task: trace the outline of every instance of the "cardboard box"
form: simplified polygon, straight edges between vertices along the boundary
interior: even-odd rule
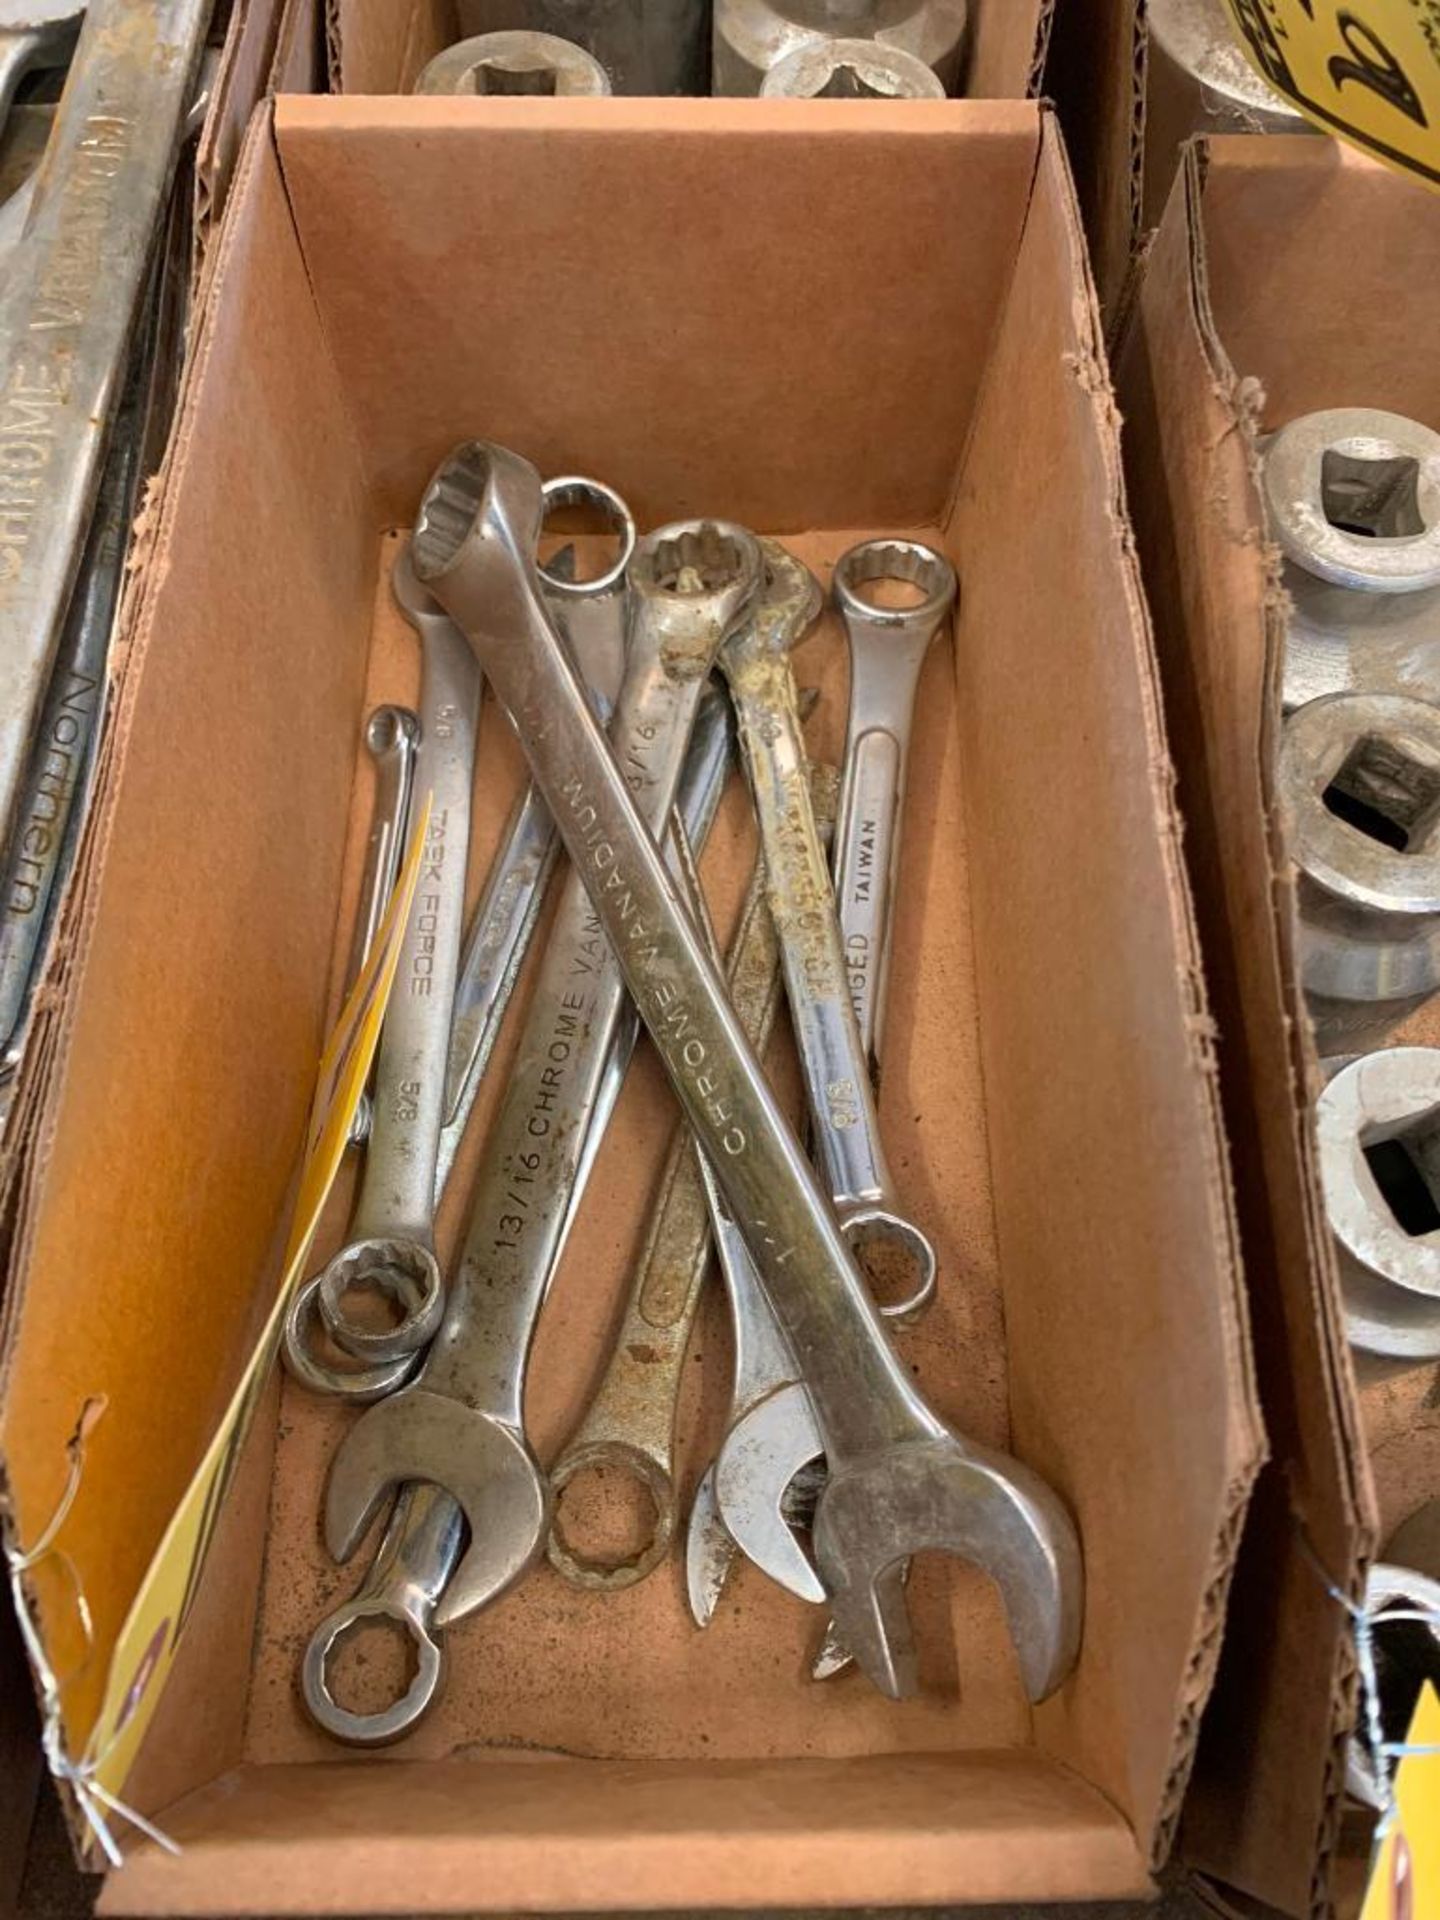
[[[1294,1915],[1326,1906],[1343,1801],[1343,1746],[1355,1716],[1354,1657],[1347,1613],[1328,1589],[1357,1601],[1375,1541],[1440,1487],[1432,1369],[1356,1394],[1317,1174],[1312,1102],[1320,1082],[1295,964],[1294,890],[1278,821],[1273,777],[1286,606],[1257,495],[1255,434],[1315,408],[1370,404],[1440,423],[1440,362],[1427,350],[1440,254],[1440,201],[1336,143],[1280,135],[1209,140],[1190,152],[1150,256],[1117,370],[1136,530],[1151,601],[1199,921],[1220,1035],[1219,1059],[1265,1419],[1275,1455],[1257,1490],[1243,1544],[1217,1689],[1206,1719],[1183,1839],[1187,1857],[1218,1878]],[[1434,1009],[1415,1017],[1397,1038],[1440,1033]]]
[[[903,1903],[1140,1895],[1168,1851],[1218,1647],[1235,1541],[1261,1450],[1207,1013],[1093,291],[1055,119],[1031,104],[282,99],[242,156],[129,645],[81,935],[43,1112],[21,1178],[0,1443],[13,1537],[32,1543],[57,1510],[86,1408],[73,1503],[29,1594],[65,1688],[67,1746],[83,1751],[119,1624],[271,1301],[314,1075],[348,942],[370,798],[358,731],[370,702],[415,694],[414,642],[390,602],[385,573],[433,464],[460,438],[492,435],[551,471],[595,471],[623,489],[643,524],[705,511],[783,535],[824,574],[858,530],[923,529],[953,553],[963,581],[956,643],[932,650],[920,702],[882,1101],[891,1156],[942,1261],[941,1298],[904,1348],[933,1401],[968,1431],[1013,1448],[1059,1488],[1079,1518],[1089,1577],[1084,1645],[1074,1677],[1038,1712],[1024,1701],[994,1590],[973,1568],[922,1562],[911,1586],[926,1690],[895,1706],[853,1674],[821,1689],[805,1678],[816,1615],[745,1571],[707,1635],[691,1628],[675,1563],[620,1595],[574,1593],[543,1565],[514,1595],[453,1633],[450,1692],[414,1739],[377,1757],[338,1752],[305,1721],[295,1661],[314,1624],[360,1577],[327,1562],[315,1526],[326,1461],[347,1415],[281,1384],[260,1408],[171,1684],[127,1793],[184,1847],[178,1859],[143,1844],[101,1896],[110,1914]],[[544,1460],[562,1441],[602,1356],[674,1116],[655,1061],[642,1049],[546,1310],[530,1374],[526,1423]],[[682,1460],[692,1480],[723,1414],[729,1347],[712,1301],[682,1416]],[[483,873],[521,772],[503,715],[485,709],[471,882]],[[796,655],[799,677],[824,689],[811,746],[834,756],[844,728],[844,645],[831,616]],[[754,839],[737,779],[704,866],[723,923],[748,876]],[[90,1656],[72,1664],[77,1589],[92,1619]],[[344,1234],[346,1195],[336,1194],[316,1260]]]
[[[334,93],[408,93],[419,73],[434,55],[462,36],[454,0],[325,0],[324,12],[329,84]],[[1040,92],[1055,0],[971,0],[964,91],[973,98],[1026,98]],[[505,24],[524,25],[524,0],[509,9]],[[289,0],[296,12],[316,4],[318,0]]]

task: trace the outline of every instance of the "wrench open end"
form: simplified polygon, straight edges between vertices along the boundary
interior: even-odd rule
[[[736,1551],[734,1543],[721,1518],[716,1491],[716,1467],[712,1464],[704,1473],[696,1488],[687,1525],[685,1566],[688,1603],[692,1618],[699,1628],[708,1627],[718,1606]]]
[[[445,1395],[430,1391],[422,1383],[372,1405],[346,1434],[333,1459],[326,1493],[324,1533],[330,1555],[342,1564],[356,1551],[386,1494],[406,1481],[426,1481],[443,1489],[458,1504],[468,1528],[468,1543],[435,1608],[434,1623],[442,1629],[503,1595],[531,1568],[541,1553],[550,1526],[550,1488],[519,1432]]]
[[[1082,1614],[1083,1574],[1078,1536],[1063,1503],[1036,1475],[1008,1455],[945,1434],[886,1447],[833,1474],[819,1500],[813,1532],[814,1553],[830,1598],[836,1632],[875,1686],[892,1698],[908,1697],[919,1682],[904,1586],[904,1562],[915,1553],[939,1549],[971,1562],[991,1577],[1000,1590],[1027,1695],[1036,1704],[1054,1692],[1068,1674],[1078,1650]]]
[[[799,1598],[817,1605],[825,1600],[825,1588],[784,1508],[787,1492],[795,1478],[823,1456],[823,1448],[805,1387],[794,1381],[751,1408],[730,1430],[714,1467],[714,1493],[723,1526],[736,1546],[769,1577]]]

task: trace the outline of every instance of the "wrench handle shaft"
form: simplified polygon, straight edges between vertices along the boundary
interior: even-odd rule
[[[836,838],[834,868],[837,909],[849,991],[863,1053],[873,1069],[879,1053],[887,982],[895,881],[898,865],[904,763],[902,743],[888,729],[872,727],[849,740]]]
[[[869,1073],[851,1003],[829,869],[812,806],[807,756],[788,664],[764,660],[757,675],[749,662],[735,661],[730,674],[742,741],[754,791],[770,891],[770,906],[779,932],[791,1016],[816,1128],[817,1141],[834,1202],[843,1213],[858,1206],[890,1205],[893,1188],[883,1151]]]
[[[421,743],[413,790],[419,802],[431,796],[427,838],[381,1040],[374,1081],[374,1109],[364,1175],[351,1227],[352,1241],[382,1234],[409,1234],[428,1243],[432,1233],[436,1159],[443,1116],[445,1067],[460,942],[480,687],[479,669],[460,634],[439,622],[422,636]]]

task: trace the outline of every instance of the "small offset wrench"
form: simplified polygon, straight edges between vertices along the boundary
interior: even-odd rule
[[[833,574],[833,596],[847,631],[850,657],[849,717],[833,862],[836,897],[848,983],[862,1047],[874,1073],[882,1047],[911,728],[919,675],[930,645],[950,615],[958,592],[955,572],[947,558],[923,543],[902,539],[876,539],[857,544],[840,557]],[[859,592],[867,582],[908,581],[924,594],[918,605],[884,608]]]
[[[445,1290],[434,1246],[435,1169],[443,1110],[443,1085],[460,944],[480,687],[479,671],[459,635],[448,624],[426,620],[429,597],[415,580],[407,551],[397,559],[391,581],[399,605],[420,636],[422,659],[420,714],[421,742],[415,792],[431,794],[428,835],[379,1049],[365,1168],[347,1243],[322,1270],[319,1292],[321,1312],[336,1343],[360,1361],[398,1362],[426,1343],[443,1315]],[[371,1286],[395,1303],[401,1318],[384,1330],[357,1324],[351,1315],[354,1291]]]
[[[936,1275],[935,1251],[922,1231],[897,1211],[892,1177],[884,1156],[870,1076],[849,996],[829,867],[816,829],[789,649],[793,641],[793,613],[771,616],[764,608],[728,639],[721,653],[721,666],[730,685],[755,802],[773,915],[779,935],[789,1004],[822,1160],[841,1227],[853,1248],[898,1246],[918,1276],[912,1292],[898,1306],[899,1317],[914,1317],[933,1297]],[[793,601],[808,601],[811,620],[820,610],[819,590],[808,570],[772,540],[764,543],[768,569],[789,584]]]
[[[530,558],[541,509],[539,478],[525,460],[487,443],[467,443],[442,465],[422,499],[413,549],[417,573],[470,638],[498,697],[507,708],[575,867],[588,885],[606,937],[738,1224],[792,1353],[801,1357],[832,1472],[815,1515],[815,1553],[840,1631],[868,1675],[892,1697],[914,1689],[915,1655],[900,1567],[916,1551],[947,1548],[979,1563],[1000,1586],[1027,1691],[1037,1701],[1059,1686],[1077,1653],[1082,1592],[1079,1543],[1065,1506],[1039,1477],[1008,1456],[960,1437],[929,1408],[898,1360],[847,1243],[744,1037],[694,923],[596,723],[546,609]],[[462,1287],[420,1383],[368,1409],[345,1436],[332,1464],[325,1507],[326,1543],[340,1561],[353,1552],[389,1488],[416,1479],[443,1486],[463,1509],[469,1542],[434,1615],[442,1628],[496,1597],[523,1574],[544,1540],[549,1490],[519,1432],[519,1354],[468,1338],[475,1325]]]
[[[444,1321],[415,1384],[371,1406],[344,1439],[332,1470],[331,1492],[344,1481],[343,1463],[392,1430],[419,1439],[458,1422],[467,1434],[463,1485],[480,1495],[477,1508],[444,1471],[396,1472],[374,1490],[357,1528],[339,1531],[328,1499],[326,1535],[336,1559],[349,1559],[388,1485],[430,1480],[431,1488],[404,1489],[409,1515],[390,1524],[447,1534],[432,1495],[454,1496],[469,1521],[469,1543],[430,1617],[439,1626],[499,1597],[524,1574],[543,1548],[550,1521],[549,1485],[523,1437],[523,1393],[527,1355],[566,1219],[577,1165],[624,999],[623,981],[603,921],[571,866],[504,1099],[487,1138],[465,1241]],[[631,566],[632,613],[626,673],[612,724],[615,754],[651,832],[663,826],[676,796],[685,752],[718,645],[749,604],[761,574],[758,546],[745,530],[719,523],[689,522],[663,529],[640,542]],[[313,1643],[304,1678],[322,1687],[326,1625]],[[416,1685],[393,1710],[411,1725],[429,1703]],[[310,1703],[320,1721],[348,1738],[320,1691]],[[578,689],[566,647],[554,636],[568,691]],[[430,1618],[408,1620],[411,1630],[429,1637]],[[533,537],[523,564],[531,581]],[[553,812],[557,795],[541,788]]]

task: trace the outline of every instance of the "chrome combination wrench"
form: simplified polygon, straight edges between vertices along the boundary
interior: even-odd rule
[[[378,1052],[366,1159],[349,1238],[320,1275],[319,1304],[327,1329],[343,1351],[366,1363],[403,1361],[427,1342],[443,1315],[445,1290],[434,1246],[435,1171],[443,1113],[444,1078],[459,957],[481,681],[473,655],[450,623],[430,617],[430,602],[404,551],[396,561],[391,582],[398,604],[419,636],[422,659],[417,803],[430,796],[427,837]],[[390,1326],[368,1326],[354,1316],[356,1298],[366,1292],[380,1293],[399,1316]]]
[[[416,573],[471,639],[496,695],[508,709],[571,858],[745,1242],[792,1354],[801,1357],[830,1469],[813,1526],[816,1560],[842,1636],[874,1683],[893,1696],[912,1690],[917,1678],[901,1566],[915,1551],[946,1548],[980,1564],[1000,1586],[1027,1693],[1040,1700],[1063,1681],[1077,1648],[1083,1583],[1078,1540],[1062,1501],[1034,1474],[1007,1455],[965,1439],[934,1414],[900,1364],[848,1244],[748,1046],[694,923],[585,698],[549,617],[530,557],[541,514],[540,480],[526,461],[495,446],[471,442],[444,462],[422,500],[413,548]],[[520,1388],[531,1320],[490,1340],[468,1282],[483,1279],[467,1258],[441,1335],[417,1384],[367,1409],[343,1439],[331,1467],[323,1526],[333,1556],[348,1559],[390,1488],[418,1479],[446,1489],[462,1511],[468,1541],[433,1614],[442,1629],[510,1588],[535,1558],[548,1525],[548,1487],[520,1433]],[[511,1214],[520,1162],[498,1169],[495,1215],[474,1216],[468,1250],[492,1255],[544,1189]],[[724,635],[677,651],[695,671]],[[501,1296],[513,1267],[492,1272]]]
[[[442,1575],[437,1557],[418,1556],[430,1578],[403,1624],[419,1644],[451,1619],[501,1596],[539,1556],[549,1529],[550,1487],[524,1439],[522,1420],[525,1361],[569,1213],[569,1201],[626,992],[604,921],[571,865],[504,1098],[487,1137],[465,1241],[443,1323],[415,1383],[369,1407],[342,1444],[331,1480],[332,1491],[343,1483],[342,1459],[394,1424],[422,1435],[461,1422],[467,1435],[464,1485],[483,1489],[485,1522]],[[690,522],[666,528],[640,542],[630,567],[631,616],[626,674],[611,725],[615,756],[650,832],[663,828],[675,800],[682,766],[717,647],[750,602],[760,576],[759,549],[749,533],[716,522]],[[442,1672],[439,1655],[425,1655],[409,1692],[382,1716],[349,1715],[332,1699],[324,1671],[331,1647],[358,1615],[389,1610],[368,1584],[362,1594],[323,1624],[310,1643],[301,1675],[308,1705],[321,1726],[354,1743],[394,1738],[425,1711]],[[456,1542],[451,1505],[477,1514],[446,1472],[394,1472],[366,1503],[366,1520],[342,1535],[327,1518],[327,1539],[337,1560],[349,1558],[388,1486],[403,1487],[380,1552],[388,1566],[415,1564],[406,1544],[418,1534],[432,1550]],[[567,682],[598,729],[562,642],[555,636]],[[523,566],[536,592],[531,539]],[[536,780],[553,813],[558,796]]]
[[[546,811],[530,789],[517,805],[476,915],[453,988],[441,1111],[447,1115],[435,1150],[430,1232],[473,1100],[537,919],[553,859],[554,835]],[[624,500],[603,484],[579,475],[547,481],[543,490],[546,516],[577,506],[596,512],[617,538],[617,557],[599,576],[581,581],[545,572],[546,590],[564,611],[567,635],[593,697],[607,715],[620,681],[624,654],[624,576],[635,544],[635,525]],[[393,1390],[416,1371],[423,1343],[396,1351],[355,1355],[353,1342],[343,1336],[333,1342],[344,1358],[337,1364],[326,1355],[323,1271],[298,1289],[286,1316],[283,1350],[289,1371],[311,1390],[365,1405]],[[369,885],[362,897],[362,922],[382,916],[390,895]],[[392,888],[403,838],[393,839]],[[436,645],[443,643],[439,624],[430,629]]]
[[[897,1249],[917,1276],[913,1290],[896,1304],[895,1316],[904,1319],[918,1314],[933,1296],[936,1274],[935,1251],[922,1231],[898,1211],[894,1183],[883,1150],[870,1076],[850,998],[829,866],[816,828],[809,787],[808,766],[789,655],[793,629],[787,619],[756,619],[732,635],[721,652],[721,666],[730,686],[757,815],[772,913],[779,934],[789,1007],[815,1127],[816,1142],[841,1230],[862,1256],[882,1247]],[[765,542],[766,564],[808,602],[810,620],[819,614],[820,593],[808,571],[775,542]]]
[[[836,901],[848,985],[862,1049],[874,1075],[882,1046],[911,731],[919,675],[931,643],[949,618],[957,596],[956,573],[948,560],[934,549],[913,540],[877,538],[850,548],[835,565],[831,592],[848,634],[850,665],[849,715],[833,860]],[[907,582],[923,596],[914,605],[887,608],[860,590],[866,586],[891,581]]]

